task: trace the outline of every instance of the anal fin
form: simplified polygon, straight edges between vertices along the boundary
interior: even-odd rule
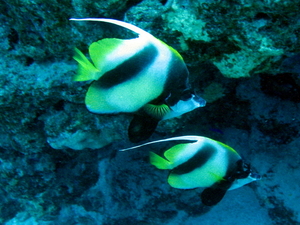
[[[128,131],[129,140],[134,143],[136,143],[147,139],[152,135],[156,128],[158,124],[159,120],[156,119],[152,117],[145,115],[146,116],[140,115],[135,115],[131,122],[129,126]]]
[[[220,202],[225,195],[227,191],[226,189],[216,188],[206,188],[201,194],[201,199],[203,204],[207,206],[213,206]]]

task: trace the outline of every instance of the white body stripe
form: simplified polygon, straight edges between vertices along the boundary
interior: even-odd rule
[[[101,71],[97,77],[99,78],[105,73],[113,69],[140,51],[146,46],[150,44],[154,45],[158,52],[158,54],[153,62],[141,71],[133,78],[108,89],[99,89],[97,94],[95,90],[91,98],[97,98],[99,102],[94,101],[91,99],[86,100],[88,110],[95,113],[105,113],[134,112],[138,110],[143,106],[160,95],[163,91],[167,79],[169,66],[168,66],[172,58],[172,54],[174,54],[168,46],[147,32],[131,24],[113,19],[86,18],[80,19],[72,18],[69,20],[82,21],[94,21],[111,23],[128,29],[140,35],[138,38],[124,41],[125,44],[119,46],[110,53],[105,59],[105,64],[103,62],[94,62],[96,67]]]
[[[193,154],[184,154],[184,151],[180,156],[185,158],[184,162],[188,161],[191,158],[199,151],[201,152],[207,144],[216,150],[216,154],[212,155],[205,164],[198,168],[188,173],[179,175],[171,173],[169,178],[169,183],[172,187],[176,188],[185,189],[190,189],[200,187],[210,187],[215,183],[221,178],[225,176],[228,168],[229,159],[228,156],[228,150],[211,139],[205,137],[198,145],[197,151],[195,152],[193,147]],[[182,159],[177,161],[180,165],[183,160]],[[189,153],[186,150],[185,153]]]
[[[101,103],[96,111],[87,105],[87,108],[91,111],[95,113],[105,113],[134,112],[138,110],[143,106],[152,100],[158,97],[163,91],[165,82],[167,78],[168,72],[168,65],[172,58],[172,53],[166,45],[154,38],[151,42],[158,50],[158,54],[152,64],[145,68],[132,79],[130,79],[120,84],[108,89],[103,89],[99,90],[99,96],[102,96]],[[123,56],[120,56],[119,60],[124,60]]]
[[[123,40],[123,43],[113,50],[112,51],[112,52],[108,54],[104,57],[99,60],[90,53],[91,58],[96,68],[100,71],[97,76],[95,80],[99,79],[102,75],[111,70],[115,68],[143,49],[149,42],[148,40],[139,38],[134,38],[136,39]],[[100,40],[100,42],[102,41],[104,40]]]
[[[166,154],[164,154],[167,159],[172,162],[172,169],[183,163],[184,163],[194,156],[198,151],[201,151],[201,149],[205,143],[204,144],[205,139],[203,136],[201,140],[200,138],[197,142],[193,143],[188,143],[178,154],[174,155],[173,156],[171,160],[169,156],[168,156],[170,151],[170,153],[172,152],[171,148],[164,153]]]

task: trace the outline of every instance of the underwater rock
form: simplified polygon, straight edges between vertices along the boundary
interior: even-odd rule
[[[99,149],[112,142],[108,136],[109,135],[105,134],[106,138],[104,136],[101,132],[96,133],[81,131],[82,130],[78,130],[74,133],[69,133],[65,132],[60,134],[58,137],[54,138],[48,138],[47,141],[52,148],[57,149],[61,149],[70,148],[74,150],[81,150],[89,148],[90,149]]]
[[[168,10],[162,15],[163,21],[167,23],[167,28],[174,32],[175,31],[179,32],[183,35],[183,40],[187,40],[190,39],[198,41],[209,42],[211,41],[211,39],[205,28],[207,23],[203,20],[198,18],[197,8],[193,7],[192,3],[186,1],[185,3],[179,3],[174,1],[169,10]]]
[[[283,73],[287,73],[300,74],[300,54],[298,53],[293,55],[289,57],[288,57],[282,61],[282,63],[280,67],[280,71]]]
[[[172,31],[176,31],[179,35],[177,44],[188,46],[181,49],[188,49],[193,48],[193,43],[202,43],[203,48],[211,49],[200,57],[207,57],[220,69],[224,76],[232,78],[247,77],[256,72],[270,69],[270,64],[276,64],[280,57],[287,49],[296,49],[299,44],[296,37],[299,28],[297,24],[297,12],[300,8],[291,1],[269,2],[261,2],[245,1],[241,4],[234,2],[220,1],[216,2],[206,1],[197,1],[175,0],[167,3],[169,7],[163,17],[167,27]],[[284,18],[282,16],[282,11],[286,12]],[[188,12],[186,16],[184,12]],[[185,28],[188,23],[190,25]],[[167,18],[170,14],[170,19]]]
[[[62,100],[76,102],[78,97],[72,97],[71,92],[76,92],[78,87],[72,86],[69,77],[72,72],[74,66],[66,63],[56,63],[43,65],[34,63],[29,66],[24,65],[10,56],[7,61],[4,61],[0,64],[1,70],[0,74],[1,78],[1,94],[0,99],[1,111],[0,118],[1,116],[0,133],[10,139],[10,143],[5,144],[0,143],[1,146],[6,148],[15,149],[25,154],[42,151],[45,146],[44,127],[43,122],[38,118],[58,102]],[[66,79],[61,78],[62,73]]]
[[[261,45],[258,50],[251,48],[245,48],[235,53],[229,54],[225,54],[223,58],[219,61],[220,60],[213,60],[214,65],[216,66],[225,77],[231,78],[235,78],[250,77],[250,75],[262,62],[275,56],[280,56],[283,54],[283,50],[265,46],[264,39],[261,39]]]
[[[203,98],[209,103],[213,102],[224,96],[225,96],[224,93],[225,89],[222,84],[214,82],[213,82],[206,87],[205,87],[203,91],[204,91]]]
[[[68,19],[75,15],[79,17],[99,17],[100,14],[104,17],[118,17],[122,18],[126,9],[130,7],[125,0],[121,1],[117,0],[99,1],[88,0],[62,1],[58,3],[56,0],[42,1],[38,0],[30,1],[23,1],[14,0],[10,1],[4,1],[0,9],[3,23],[9,27],[8,42],[10,46],[10,50],[20,59],[25,61],[29,60],[41,62],[45,60],[63,60],[71,58],[74,44],[76,42],[82,43],[82,38],[86,41],[91,41],[90,35],[80,35],[80,33],[90,33],[87,28],[91,27],[80,27],[80,32],[70,24]],[[101,32],[95,32],[95,35],[101,35]]]
[[[300,87],[297,83],[296,81],[297,79],[293,74],[289,73],[283,73],[281,74],[274,75],[268,74],[260,74],[261,80],[260,78],[260,83],[261,89],[264,93],[271,96],[275,96],[285,100],[288,100],[296,102],[300,102]]]
[[[225,221],[234,224],[299,224],[299,185],[295,181],[299,180],[299,103],[286,93],[294,91],[294,80],[299,87],[298,51],[300,47],[299,35],[299,5],[290,0],[274,1],[261,1],[245,0],[242,5],[239,1],[179,0],[155,0],[99,1],[87,0],[61,1],[51,0],[47,1],[3,0],[0,5],[0,106],[0,169],[1,191],[0,223],[8,225],[19,224],[106,224],[177,224],[186,225],[200,223],[222,225]],[[168,173],[156,170],[148,162],[148,150],[120,154],[118,150],[130,146],[126,138],[129,115],[95,115],[88,112],[83,104],[87,84],[77,84],[71,81],[77,67],[72,60],[74,45],[84,49],[91,43],[104,37],[112,37],[117,31],[111,28],[107,33],[99,24],[74,25],[67,20],[72,17],[100,17],[104,16],[126,21],[147,30],[179,51],[183,56],[189,68],[197,68],[204,62],[220,63],[219,70],[228,77],[249,77],[228,82],[229,78],[218,79],[209,70],[204,76],[196,70],[191,70],[191,83],[201,90],[213,83],[218,83],[225,87],[224,96],[217,93],[213,94],[218,100],[212,102],[200,113],[195,112],[160,124],[153,138],[158,139],[169,136],[193,134],[205,135],[229,144],[242,152],[264,177],[261,183],[246,187],[235,194],[226,196],[221,204],[209,209],[201,207],[198,197],[199,191],[173,190],[165,181]],[[284,74],[283,83],[275,77],[266,83],[269,93],[262,91],[258,74]],[[87,149],[92,146],[97,148],[101,146],[102,139],[97,136],[104,133],[109,134],[109,145],[95,150]],[[90,141],[79,147],[76,133],[81,134]],[[63,149],[53,149],[46,141],[53,139],[55,146]],[[280,96],[274,93],[273,82],[280,90]],[[67,133],[65,140],[57,138]],[[75,152],[70,147],[83,149]]]

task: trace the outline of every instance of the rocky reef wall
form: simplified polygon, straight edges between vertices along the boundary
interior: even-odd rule
[[[300,71],[299,60],[300,4],[294,0],[269,1],[167,0],[111,0],[105,1],[77,0],[67,1],[47,0],[4,0],[0,7],[0,111],[0,168],[1,190],[0,223],[7,224],[175,224],[188,225],[200,220],[205,224],[225,224],[221,221],[233,221],[240,224],[300,224],[299,193],[299,143]],[[73,82],[71,78],[76,73],[77,64],[72,58],[74,46],[84,50],[93,42],[106,37],[127,37],[132,34],[93,22],[80,22],[68,21],[72,18],[103,17],[123,20],[144,29],[179,51],[189,68],[192,86],[208,100],[207,106],[178,118],[161,122],[152,140],[166,137],[189,134],[207,136],[228,144],[244,155],[263,176],[264,180],[230,193],[218,206],[211,209],[201,206],[199,199],[200,190],[177,190],[169,187],[166,181],[167,174],[152,167],[148,162],[148,149],[121,153],[117,150],[130,146],[127,136],[127,128],[132,114],[100,115],[89,113],[84,106],[84,97],[88,86],[87,82]]]

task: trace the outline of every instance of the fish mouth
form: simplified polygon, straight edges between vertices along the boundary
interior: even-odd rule
[[[250,173],[249,176],[251,179],[256,180],[261,180],[262,178],[262,176],[257,173]]]
[[[198,106],[198,107],[202,107],[206,106],[206,100],[204,98],[200,97],[200,94],[195,90],[193,90],[192,97],[191,97],[193,100]]]
[[[178,101],[174,101],[174,99],[171,94],[165,99],[166,104],[171,108],[173,108],[174,105],[178,104],[178,102],[184,102],[189,104],[194,109],[200,107],[204,107],[206,104],[206,100],[201,97],[200,96],[200,95],[193,90],[189,89],[187,89],[183,91],[179,99],[177,97],[176,100]]]
[[[198,107],[203,107],[207,104],[206,103],[205,99],[204,99],[195,93],[195,95],[194,93],[192,97],[193,99],[196,103]]]
[[[189,112],[192,111],[197,108],[202,107],[206,105],[206,101],[202,98],[194,94],[190,93],[190,97],[189,95],[188,98],[184,98],[184,100],[179,100],[176,104],[172,105],[173,106],[168,105],[171,110],[171,113],[168,114],[163,117],[163,119],[168,119],[180,116],[181,115]]]

